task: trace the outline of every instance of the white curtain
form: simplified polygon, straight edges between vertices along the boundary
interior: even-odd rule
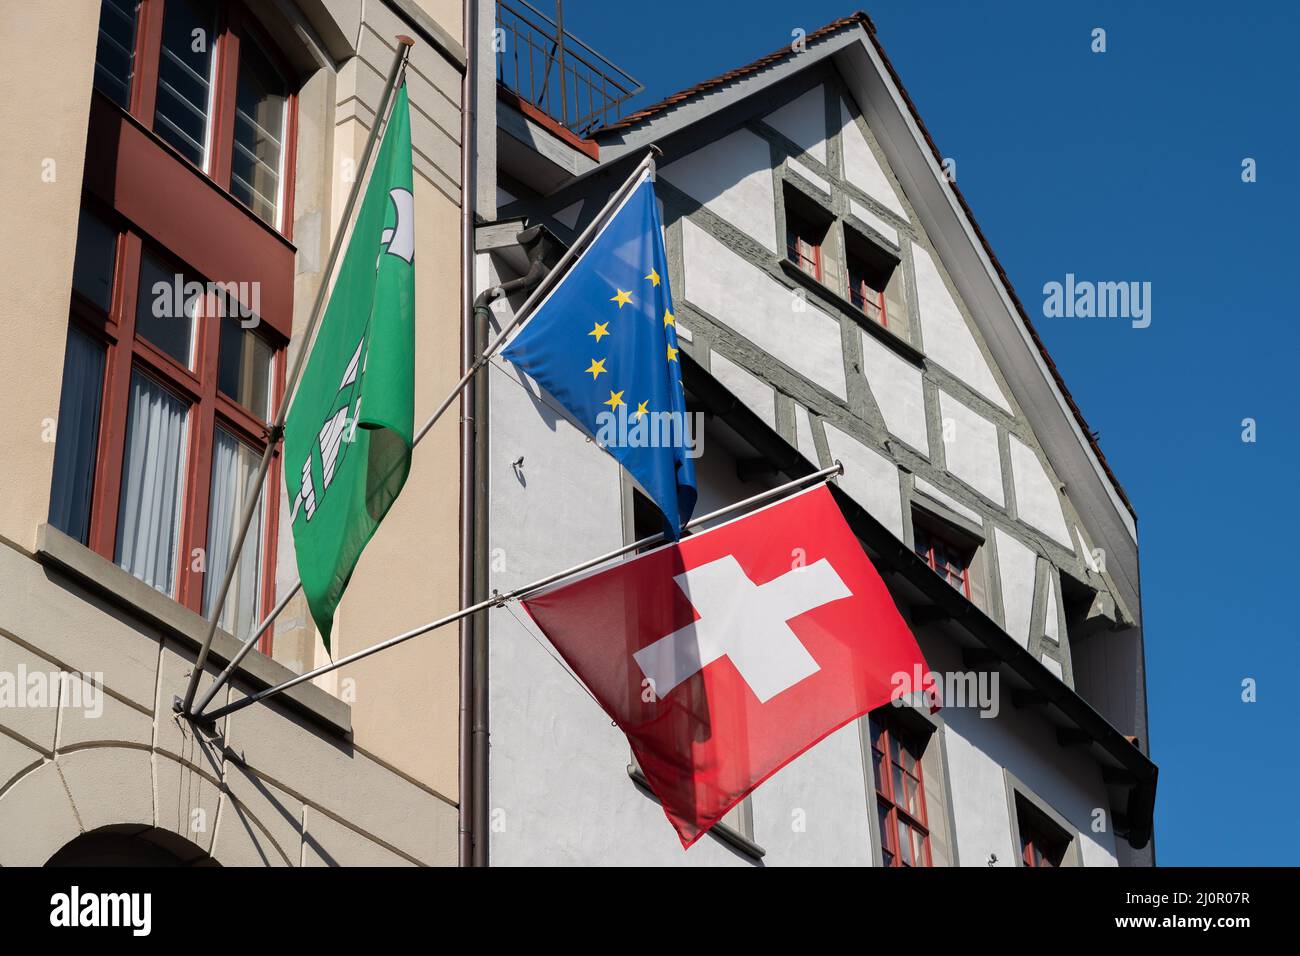
[[[258,494],[255,482],[261,456],[222,428],[217,427],[214,438],[206,572],[204,582],[204,614],[210,613],[233,552],[238,523],[249,494]],[[247,637],[257,622],[264,504],[260,498],[238,560],[237,569],[218,624],[239,638]]]
[[[104,372],[104,347],[79,330],[70,327],[67,341],[58,420],[49,520],[52,525],[84,544],[88,539],[90,509],[95,469]]]
[[[118,565],[165,594],[172,595],[175,581],[186,434],[186,404],[136,370],[132,376],[123,466],[116,549]]]

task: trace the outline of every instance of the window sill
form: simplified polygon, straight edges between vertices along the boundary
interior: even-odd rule
[[[924,364],[924,354],[887,328],[871,320],[847,299],[806,273],[787,257],[778,261],[785,274],[818,296],[823,302],[848,315],[860,326],[910,362],[920,367]]]
[[[38,531],[36,554],[42,563],[56,568],[116,605],[152,623],[194,651],[200,648],[207,629],[204,619],[50,525],[42,524]],[[280,694],[288,705],[327,730],[341,736],[351,735],[351,707],[311,683],[302,683]],[[256,690],[264,689],[298,675],[255,649],[246,656],[234,678]],[[226,631],[217,630],[211,646],[209,659],[222,667],[232,658],[242,644]]]
[[[756,861],[761,861],[766,852],[764,848],[746,837],[738,831],[726,824],[718,822],[706,832],[724,844]],[[652,791],[644,774],[636,766],[629,764],[627,770],[630,779],[651,798],[658,802],[658,798]]]

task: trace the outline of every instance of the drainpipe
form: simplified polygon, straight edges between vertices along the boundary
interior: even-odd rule
[[[477,9],[479,0],[463,0],[462,17],[466,66],[462,80],[461,155],[461,246],[462,250],[461,299],[462,373],[470,368],[475,358],[473,309],[475,252],[474,241],[474,208],[476,204],[476,124],[478,48]],[[473,779],[471,702],[473,693],[472,630],[467,620],[462,620],[459,627],[458,865],[469,866],[473,863],[474,823],[471,808]],[[474,388],[463,390],[460,440],[459,599],[461,608],[468,606],[473,592],[472,546],[473,542],[473,486],[475,477],[472,418]]]
[[[488,862],[488,632],[486,611],[463,618],[461,625],[461,839],[461,866],[486,866]],[[462,543],[461,564],[461,607],[467,607],[486,599],[488,586],[488,375],[485,368],[474,377],[463,395],[461,510]],[[555,247],[552,237],[542,226],[535,226],[519,233],[516,240],[526,249],[530,267],[523,276],[489,288],[472,300],[467,369],[488,345],[492,301],[515,293],[532,291],[549,271],[545,261]]]

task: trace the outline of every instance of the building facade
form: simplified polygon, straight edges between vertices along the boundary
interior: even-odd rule
[[[661,153],[657,177],[689,406],[704,415],[698,515],[839,461],[839,497],[938,674],[997,690],[984,702],[951,699],[941,711],[886,708],[832,735],[769,779],[704,840],[683,854],[631,760],[626,742],[519,612],[493,610],[488,643],[490,859],[494,863],[973,865],[1105,865],[1149,863],[1155,776],[1147,751],[1135,516],[927,135],[866,17],[857,14],[807,35],[803,42],[586,132],[513,74],[509,43],[501,57],[495,157],[479,157],[480,177],[497,176],[497,225],[478,229],[480,290],[521,274],[511,230],[541,224],[567,245],[589,224],[624,177],[652,145]],[[494,590],[505,590],[658,530],[625,475],[536,385],[499,360],[489,374],[488,547],[482,556]],[[519,294],[497,306],[499,322],[519,306]]]
[[[417,415],[427,415],[459,376],[459,311],[461,295],[461,106],[465,68],[461,4],[442,0],[77,0],[71,3],[5,4],[0,16],[5,125],[3,222],[4,351],[0,538],[0,668],[9,684],[0,712],[0,865],[109,860],[233,864],[456,864],[458,855],[458,649],[455,636],[411,644],[296,688],[278,703],[248,708],[208,730],[175,718],[172,699],[184,693],[214,593],[232,556],[235,519],[247,494],[319,284],[401,34],[415,39],[406,76],[411,104],[417,247]],[[439,425],[417,451],[406,492],[370,547],[338,613],[334,652],[344,654],[443,613],[458,602],[458,503],[443,490],[457,482],[459,438],[454,418]],[[278,455],[214,643],[203,690],[251,628],[297,580]],[[299,597],[213,706],[316,666],[325,657]],[[219,314],[210,283],[220,283],[239,306]]]
[[[64,4],[6,4],[0,12],[3,210],[0,378],[0,771],[0,865],[117,862],[241,865],[810,864],[877,865],[1149,865],[1156,775],[1147,740],[1136,517],[863,14],[841,19],[762,59],[623,117],[637,82],[530,5],[509,0],[78,0]],[[177,716],[222,574],[237,568],[199,693],[297,580],[280,459],[275,455],[249,543],[234,555],[235,529],[307,325],[402,34],[414,40],[407,71],[415,177],[417,426],[653,146],[688,405],[698,423],[699,515],[841,462],[834,494],[947,689],[944,708],[885,708],[833,734],[771,778],[689,851],[682,852],[621,736],[516,605],[497,607],[340,669],[205,727]],[[653,508],[620,468],[527,377],[494,358],[416,450],[405,490],[361,559],[334,622],[335,659],[659,530]],[[292,600],[213,704],[217,707],[328,661],[302,597]],[[469,302],[509,288],[477,322]]]

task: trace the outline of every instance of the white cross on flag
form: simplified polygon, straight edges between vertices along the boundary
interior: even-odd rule
[[[721,526],[524,600],[534,621],[627,736],[641,768],[686,848],[764,780],[835,730],[890,700],[893,675],[929,671],[918,646],[880,577],[844,519],[829,489],[824,484]]]

